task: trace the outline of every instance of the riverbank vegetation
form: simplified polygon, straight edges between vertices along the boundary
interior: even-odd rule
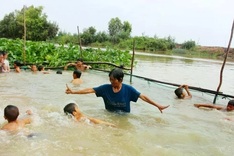
[[[81,50],[78,45],[69,44],[63,45],[65,44],[55,44],[48,42],[40,41],[34,42],[36,41],[27,41],[26,46],[25,53],[23,50],[23,40],[19,39],[14,40],[12,39],[0,38],[0,50],[8,50],[8,57],[10,62],[14,62],[15,60],[19,60],[22,65],[38,64],[37,65],[43,64],[47,67],[52,67],[56,68],[61,67],[63,68],[67,63],[76,61],[78,58],[82,58],[86,62],[102,62],[104,64],[92,65],[93,68],[97,67],[100,68],[106,68],[105,63],[113,63],[119,66],[129,67],[131,62],[131,56],[129,51],[125,51],[116,49],[110,49],[108,48],[104,50],[93,48],[86,48]]]

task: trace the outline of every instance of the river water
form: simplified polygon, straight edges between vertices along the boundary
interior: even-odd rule
[[[117,114],[108,112],[104,109],[104,105],[101,98],[97,98],[94,94],[84,95],[69,95],[65,94],[65,83],[74,89],[79,89],[96,86],[109,82],[108,73],[91,70],[82,74],[83,84],[80,86],[73,86],[70,82],[72,79],[72,71],[64,71],[62,75],[55,74],[55,70],[48,74],[33,74],[29,71],[24,71],[19,74],[14,73],[0,74],[0,93],[1,97],[0,112],[3,116],[3,110],[7,105],[12,104],[18,106],[21,113],[19,119],[26,116],[24,112],[28,109],[32,110],[32,123],[24,128],[21,133],[12,135],[0,130],[0,155],[34,155],[38,156],[45,155],[51,156],[56,155],[79,155],[84,156],[88,155],[117,156],[123,155],[128,156],[180,156],[184,155],[205,156],[229,156],[233,155],[233,146],[234,122],[225,120],[226,117],[234,117],[234,112],[224,112],[206,109],[198,109],[193,106],[194,103],[210,103],[213,99],[213,95],[191,90],[194,98],[187,100],[180,100],[175,98],[174,91],[175,87],[160,84],[133,77],[131,85],[141,92],[162,105],[171,105],[162,114],[154,107],[146,103],[139,99],[136,103],[131,103],[131,113],[127,114]],[[221,63],[217,61],[190,59],[178,57],[137,55],[136,59],[138,63],[134,69],[134,74],[159,80],[181,84],[183,83],[204,88],[215,89],[219,81],[219,71]],[[77,122],[63,114],[63,108],[66,104],[72,102],[78,103],[81,110],[86,115],[97,118],[116,124],[116,128]],[[224,82],[222,87],[223,93],[233,94],[233,82],[230,77],[225,76]],[[234,64],[228,63],[225,69],[225,72],[233,75]],[[226,105],[228,99],[218,98],[217,103]],[[129,76],[125,74],[124,83],[129,84]],[[1,125],[6,123],[3,117],[0,120]],[[28,138],[26,134],[34,134],[33,137]]]
[[[191,58],[176,56],[163,55],[153,54],[137,53],[136,58],[137,64],[134,70],[133,74],[166,82],[169,82],[177,84],[187,84],[192,86],[199,87],[207,89],[216,91],[220,81],[220,72],[223,62],[224,61],[205,59]],[[234,62],[226,62],[223,72],[223,77],[222,84],[220,90],[222,93],[234,96],[234,83],[233,79],[234,73]]]

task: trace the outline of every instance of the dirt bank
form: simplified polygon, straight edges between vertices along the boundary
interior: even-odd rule
[[[198,49],[198,51],[212,53],[210,54],[215,54],[216,52],[218,59],[224,59],[225,55],[227,51],[227,48],[221,47],[217,47],[203,46],[199,46]],[[229,61],[233,61],[234,63],[234,48],[231,48],[229,51],[229,53],[227,59]]]

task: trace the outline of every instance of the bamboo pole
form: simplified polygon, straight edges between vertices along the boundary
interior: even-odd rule
[[[84,57],[82,55],[82,47],[80,35],[79,30],[79,26],[77,26],[78,36],[78,40],[80,48],[80,58]]]
[[[131,65],[130,78],[130,83],[132,83],[132,79],[133,67],[135,54],[135,41],[133,38],[133,52],[132,56]]]
[[[23,50],[23,54],[24,66],[26,63],[26,51],[25,53],[26,49],[26,20],[25,11],[26,7],[25,4],[23,9],[24,11],[23,10],[24,16],[23,15],[24,19],[24,35],[23,39],[24,37],[24,41],[23,44],[24,42]]]
[[[85,64],[103,64],[113,66],[119,68],[121,68],[125,70],[130,70],[132,69],[120,66],[117,65],[109,62],[94,62],[84,61]],[[93,69],[93,68],[92,67],[92,69]]]
[[[232,40],[234,27],[234,21],[233,19],[232,30],[231,28],[231,33],[228,46],[224,59],[220,72],[220,80],[219,84],[217,88],[217,94],[216,92],[213,102],[214,105],[216,103],[216,99],[218,95],[218,93],[220,89],[222,84],[223,74],[224,67],[227,59],[228,53],[229,53]]]

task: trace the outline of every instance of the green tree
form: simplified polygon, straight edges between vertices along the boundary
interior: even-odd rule
[[[196,45],[195,41],[189,40],[191,41],[185,41],[181,46],[182,50],[183,49],[191,50],[191,49],[196,47]]]
[[[115,18],[113,18],[109,21],[108,26],[108,27],[110,38],[113,43],[117,43],[122,39],[128,39],[130,36],[132,28],[130,23],[128,21],[124,21],[122,24],[121,20],[117,17]]]
[[[87,45],[92,44],[90,43],[96,42],[96,38],[95,33],[96,35],[96,29],[95,28],[91,26],[92,27],[87,28],[89,29],[84,29],[83,33],[81,35],[82,44]]]
[[[22,38],[22,37],[24,33],[24,18],[26,22],[27,33],[25,37],[29,40],[38,41],[44,41],[48,39],[51,39],[55,37],[59,29],[57,24],[56,23],[52,23],[47,21],[47,15],[43,13],[43,7],[41,6],[37,7],[31,6],[29,7],[25,7],[20,10],[21,11],[17,10],[16,11],[11,13],[8,15],[7,14],[1,22],[0,20],[0,37],[13,38]],[[10,25],[12,27],[6,27],[7,25],[9,26]]]
[[[56,43],[64,45],[62,44],[70,44],[68,43],[78,44],[78,36],[77,34],[73,34],[73,35],[70,33],[60,31],[56,37],[55,37],[53,41]]]
[[[96,41],[100,43],[108,41],[109,38],[107,33],[103,31],[104,32],[98,32],[96,35]]]
[[[131,31],[132,29],[131,24],[127,21],[125,21],[124,20],[122,29],[119,35],[120,38],[125,40],[126,39],[130,38]]]
[[[171,50],[176,47],[175,39],[173,37],[169,36],[168,35],[167,39],[169,46],[168,44],[168,49],[172,49]]]
[[[21,38],[22,36],[22,34],[17,33],[20,31],[21,27],[17,24],[16,17],[14,13],[11,13],[7,15],[3,18],[4,19],[0,21],[0,37],[9,38]]]

